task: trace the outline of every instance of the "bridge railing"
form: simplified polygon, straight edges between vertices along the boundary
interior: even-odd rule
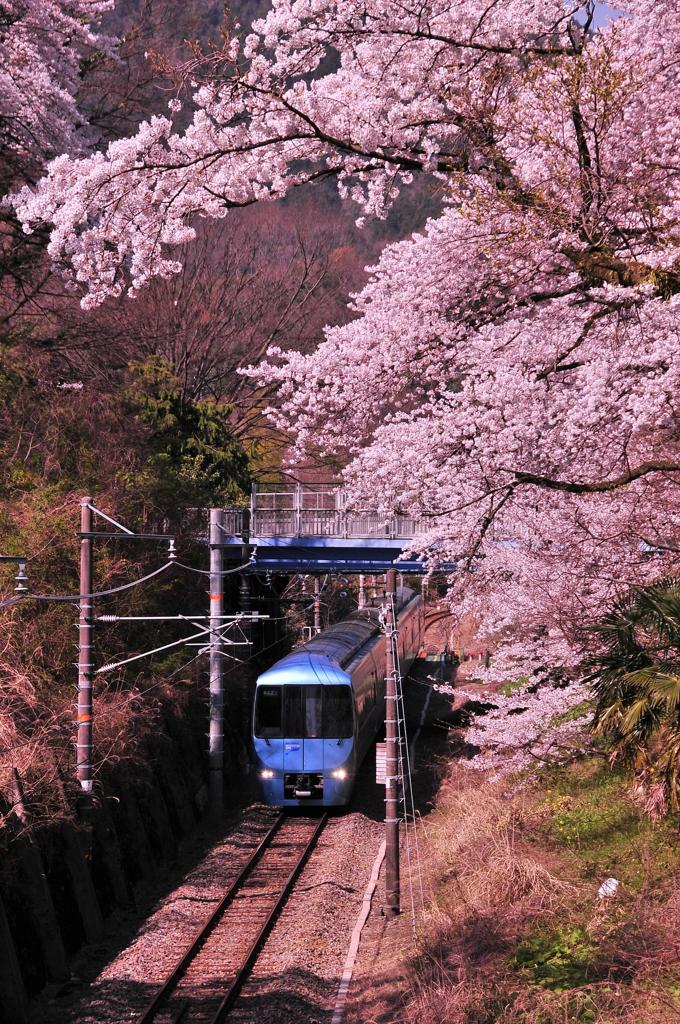
[[[257,484],[253,488],[249,518],[249,528],[251,536],[292,537],[319,537],[355,539],[410,539],[424,532],[427,526],[425,519],[400,514],[387,516],[372,512],[351,511],[346,508],[345,491],[336,484]],[[243,509],[225,509],[224,533],[235,537],[242,534],[246,521]]]

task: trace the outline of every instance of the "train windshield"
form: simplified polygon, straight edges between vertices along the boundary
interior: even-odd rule
[[[353,722],[351,692],[348,686],[288,685],[282,687],[258,687],[255,712],[255,736],[262,738],[350,738],[353,734]]]
[[[258,687],[257,694],[255,720],[255,735],[262,738],[278,738],[282,737],[281,726],[282,689],[278,687]]]

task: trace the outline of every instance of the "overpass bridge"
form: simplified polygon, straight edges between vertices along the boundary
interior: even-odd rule
[[[428,519],[399,514],[381,515],[374,512],[363,512],[348,508],[345,488],[336,483],[259,483],[253,486],[249,508],[223,509],[220,527],[225,558],[251,560],[248,572],[311,573],[333,572],[377,574],[396,567],[400,573],[423,573],[427,568],[422,559],[399,559],[416,538],[427,531]],[[455,565],[447,563],[437,567],[444,571],[453,571]]]

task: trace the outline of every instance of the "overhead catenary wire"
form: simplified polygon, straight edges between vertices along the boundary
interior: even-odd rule
[[[204,575],[210,574],[179,562],[172,558],[161,566],[140,578],[116,587],[84,594],[52,595],[28,593],[13,595],[0,601],[0,610],[14,605],[27,599],[48,602],[70,602],[75,603],[85,600],[108,596],[128,590],[143,584],[163,573],[173,566]],[[39,737],[32,736],[10,746],[0,749],[0,756],[5,756],[17,750],[39,741]],[[223,576],[239,572],[252,565],[253,557],[248,562],[223,572]],[[126,662],[157,653],[165,647],[133,657]],[[162,680],[141,692],[146,693],[155,688],[165,684],[166,680]],[[206,652],[202,649],[186,663],[190,664]],[[176,646],[194,638],[189,636],[169,646]],[[206,636],[209,631],[202,629],[195,637]],[[99,718],[110,713],[113,709],[107,709],[99,714]],[[243,660],[224,653],[238,664]],[[268,645],[263,651],[268,649],[280,641],[276,640],[273,644]],[[243,662],[248,663],[255,655]],[[101,668],[111,670],[109,665]],[[133,696],[128,699],[133,700],[137,698]],[[285,615],[276,618],[284,619]],[[231,621],[222,625],[230,625]]]
[[[242,572],[254,564],[255,559],[253,554],[249,561],[233,568],[220,571],[218,575],[223,576],[227,576],[233,574]],[[196,568],[180,562],[174,562],[178,567],[199,575],[210,576],[211,574],[209,570],[204,570]]]
[[[201,650],[181,666],[172,672],[170,676],[158,680],[142,690],[128,696],[116,704],[108,707],[98,712],[98,721],[106,717],[122,707],[159,688],[167,685],[168,680],[187,668],[205,653],[205,650]],[[280,640],[276,639],[246,658],[242,659],[229,655],[234,662],[241,665],[246,665],[273,647],[279,645]],[[31,744],[39,741],[39,737],[30,737],[16,744],[0,749],[0,757],[6,755]]]
[[[30,593],[14,595],[0,602],[0,609],[10,606],[20,601],[29,599],[47,602],[77,602],[84,599],[93,599],[108,596],[128,590],[147,582],[174,566],[189,571],[203,575],[210,575],[207,571],[201,570],[172,559],[146,575],[128,583],[122,584],[117,587],[85,594],[51,595]],[[235,573],[242,572],[252,564],[252,560],[229,570],[224,570],[221,575],[229,575]]]
[[[37,600],[50,602],[55,601],[71,602],[107,596],[127,590],[140,585],[159,575],[176,564],[173,559],[155,570],[142,577],[128,583],[112,588],[87,594],[57,595],[46,595],[30,593],[25,596]]]

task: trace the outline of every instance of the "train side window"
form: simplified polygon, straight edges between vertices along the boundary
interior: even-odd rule
[[[282,738],[282,711],[281,688],[261,686],[257,691],[255,715],[255,736],[262,738]]]
[[[353,734],[353,720],[351,691],[348,686],[339,685],[325,687],[323,735],[328,738],[350,738]]]

